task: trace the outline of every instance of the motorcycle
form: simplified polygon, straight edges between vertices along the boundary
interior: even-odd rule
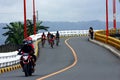
[[[45,41],[47,39],[42,39],[42,47],[44,47]]]
[[[53,39],[50,39],[50,45],[53,49],[54,41]]]
[[[28,54],[28,53],[24,53],[22,56],[23,69],[24,72],[26,77],[29,76],[31,76],[33,72],[33,67],[32,63],[33,64],[32,58],[33,57]]]

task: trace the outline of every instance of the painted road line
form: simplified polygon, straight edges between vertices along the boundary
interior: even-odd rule
[[[37,79],[35,80],[43,80],[50,77],[58,74],[64,72],[69,69],[73,67],[77,64],[78,59],[75,51],[68,43],[67,41],[71,38],[69,38],[65,40],[65,44],[69,47],[72,52],[74,59],[73,65],[72,63],[70,66],[69,66],[56,72],[54,72],[52,73]]]

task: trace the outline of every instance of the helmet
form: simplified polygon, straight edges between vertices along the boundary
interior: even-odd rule
[[[24,39],[23,42],[23,44],[26,44],[24,45],[28,44],[32,44],[34,42],[32,40],[28,40]]]
[[[24,45],[28,44],[27,40],[24,39],[23,42]]]
[[[23,42],[24,45],[27,45],[28,43],[25,39]]]
[[[31,40],[26,41],[29,43],[27,44],[32,44],[34,42]]]

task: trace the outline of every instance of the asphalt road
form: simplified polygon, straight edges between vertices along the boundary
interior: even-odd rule
[[[75,51],[77,55],[78,59],[78,60],[77,64],[73,67],[64,72],[61,73],[47,78],[43,80],[120,80],[120,59],[112,54],[111,52],[104,48],[92,43],[88,41],[86,37],[77,37],[75,38],[71,38],[68,42]],[[0,76],[0,80],[36,80],[36,79],[47,75],[62,69],[70,65],[74,62],[74,58],[70,49],[64,44],[65,39],[64,38],[60,40],[60,44],[57,48],[57,46],[54,46],[53,50],[46,42],[46,44],[44,48],[41,47],[39,48],[40,52],[38,60],[37,59],[36,71],[33,75],[33,76],[28,77],[24,77],[24,74],[21,69],[5,73],[1,74]]]

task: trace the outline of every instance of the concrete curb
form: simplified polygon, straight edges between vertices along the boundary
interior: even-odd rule
[[[95,40],[89,39],[89,41],[90,41],[103,47],[109,50],[114,54],[120,58],[120,51],[114,47],[109,45]]]
[[[19,64],[16,65],[3,68],[0,69],[0,74],[14,70],[21,68],[21,65]]]

